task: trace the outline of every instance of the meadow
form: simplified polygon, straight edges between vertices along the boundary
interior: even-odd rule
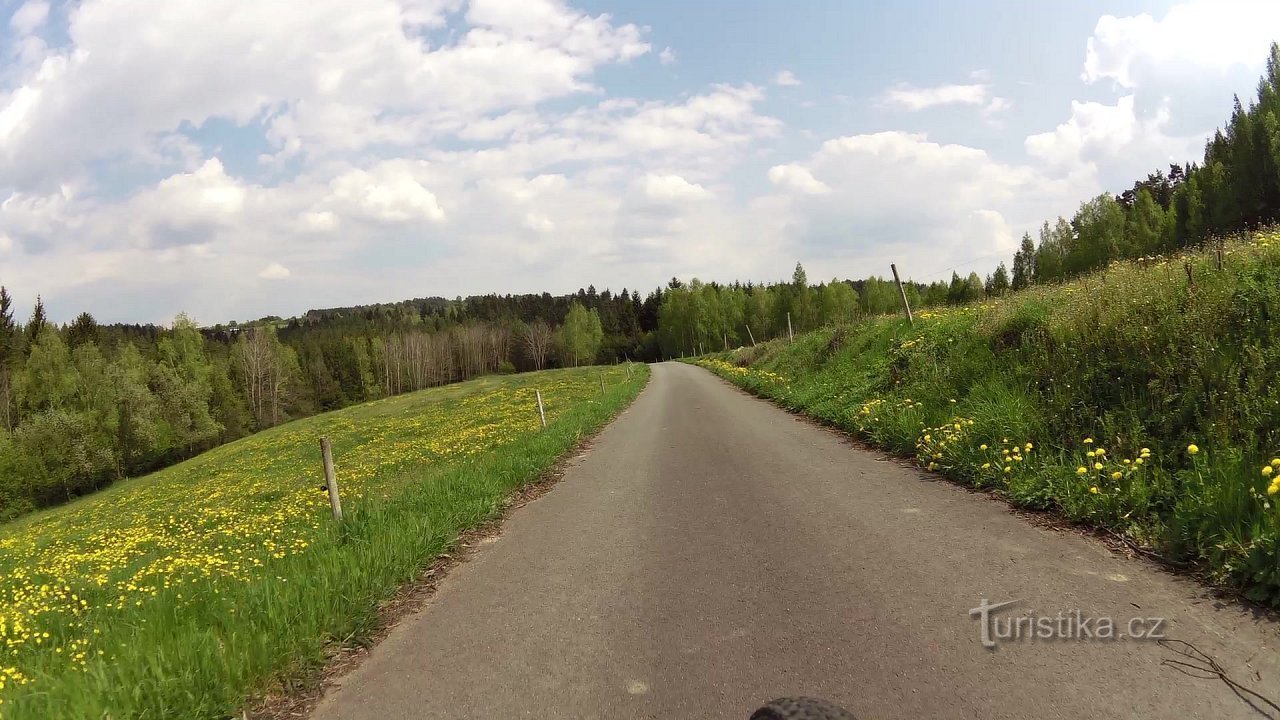
[[[917,313],[913,327],[902,315],[875,317],[798,336],[703,357],[697,362],[750,391],[849,432],[962,483],[999,492],[1017,506],[1050,512],[1101,530],[1265,604],[1280,608],[1280,337],[1280,231],[1270,228],[1195,252],[1126,261],[1066,283],[1031,288],[980,303]]]
[[[125,482],[57,509],[36,513],[0,527],[0,719],[228,717],[249,697],[313,672],[334,642],[356,642],[371,629],[379,604],[449,547],[461,531],[500,513],[504,496],[547,470],[555,461],[634,398],[648,377],[647,366],[581,368],[485,378],[373,402],[283,425],[216,449],[152,475]],[[333,522],[323,484],[319,437],[331,438],[343,500],[344,521]],[[541,428],[534,392],[541,390],[549,427]]]

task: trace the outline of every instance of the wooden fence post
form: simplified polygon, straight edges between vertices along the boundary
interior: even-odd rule
[[[789,311],[787,314],[787,320],[788,330],[789,342],[794,342],[794,337],[792,329],[791,315]]]
[[[338,485],[333,460],[330,440],[326,437],[321,437],[321,443],[322,457],[326,486],[331,507],[332,516],[335,521],[342,521],[342,513]]]
[[[908,319],[911,326],[914,327],[914,320],[912,312],[895,264],[891,264],[892,273],[904,308]]]
[[[540,390],[535,390],[539,415],[540,413],[541,424],[544,429],[546,428],[547,424]]]
[[[754,339],[754,337],[749,325],[746,325],[746,329],[748,330],[749,337],[751,340],[753,348],[755,345],[756,347],[756,342]]]

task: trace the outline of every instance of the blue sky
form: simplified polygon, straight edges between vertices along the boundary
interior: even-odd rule
[[[986,273],[1028,231],[1103,191],[1118,191],[1158,166],[1198,159],[1205,137],[1229,115],[1232,92],[1251,97],[1273,34],[1280,36],[1280,2],[1184,2],[644,2],[525,0],[332,0],[288,1],[0,0],[0,277],[26,312],[38,292],[59,322],[87,309],[102,321],[164,322],[182,310],[208,323],[324,307],[434,295],[575,290],[583,286],[650,289],[672,276],[751,281],[785,277],[798,259],[815,279],[883,274],[891,261],[921,281],[971,269]]]

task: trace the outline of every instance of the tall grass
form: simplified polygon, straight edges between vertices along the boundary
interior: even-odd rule
[[[919,314],[914,328],[901,318],[879,317],[755,349],[716,355],[702,363],[748,389],[850,431],[894,452],[915,456],[922,465],[969,484],[995,488],[1021,506],[1058,512],[1070,519],[1125,534],[1173,561],[1202,568],[1212,580],[1241,589],[1252,599],[1280,607],[1280,481],[1280,323],[1280,232],[1273,229],[1231,242],[1220,255],[1213,249],[1178,256],[1125,262],[1066,284],[1035,288],[983,304]]]
[[[230,716],[245,699],[277,680],[305,674],[323,661],[326,645],[368,633],[379,604],[447,548],[462,530],[496,515],[507,493],[539,476],[586,434],[601,426],[640,391],[649,372],[636,365],[631,380],[624,368],[586,368],[486,379],[366,404],[271,430],[68,506],[0,526],[0,612],[0,716],[14,720],[62,718],[209,718]],[[324,432],[334,440],[346,516],[341,524],[330,522],[317,465],[316,437]],[[532,390],[542,389],[550,426],[541,430]],[[599,391],[601,371],[608,391]]]

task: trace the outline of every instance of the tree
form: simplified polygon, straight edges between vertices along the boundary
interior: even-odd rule
[[[1127,220],[1126,231],[1130,256],[1143,256],[1158,251],[1165,222],[1165,213],[1149,190],[1142,188],[1137,193],[1134,203]]]
[[[1002,295],[1010,289],[1010,280],[1008,271],[1004,263],[1001,262],[994,273],[988,278],[984,288],[987,295],[993,297]]]
[[[546,368],[554,334],[552,328],[542,319],[538,319],[524,327],[523,342],[525,350],[536,371]]]
[[[5,429],[12,430],[14,426],[13,409],[13,375],[19,353],[18,343],[20,334],[13,315],[12,300],[6,289],[0,285],[0,421]]]
[[[67,329],[67,343],[73,350],[84,344],[94,344],[98,342],[99,327],[92,315],[87,312],[81,312]]]
[[[1029,233],[1024,233],[1019,250],[1015,254],[1012,273],[1011,286],[1013,290],[1020,290],[1029,286],[1034,280],[1036,257],[1036,251],[1034,243]]]
[[[43,332],[47,324],[46,312],[41,297],[37,295],[37,300],[33,310],[32,316],[25,329],[26,337],[28,345],[34,345]]]
[[[260,428],[279,424],[285,416],[284,404],[290,399],[299,370],[297,354],[292,348],[280,344],[274,324],[252,326],[242,331],[235,347],[235,357],[249,405]]]
[[[561,352],[566,365],[592,364],[599,350],[603,334],[599,314],[594,310],[589,310],[575,301],[570,307],[561,330]]]
[[[71,407],[76,394],[79,381],[67,347],[55,329],[46,326],[31,349],[22,374],[19,390],[20,406],[25,410],[32,413],[61,409]]]
[[[829,283],[823,286],[819,292],[820,321],[825,324],[830,324],[851,321],[858,308],[859,297],[857,291],[848,283],[833,278]]]

